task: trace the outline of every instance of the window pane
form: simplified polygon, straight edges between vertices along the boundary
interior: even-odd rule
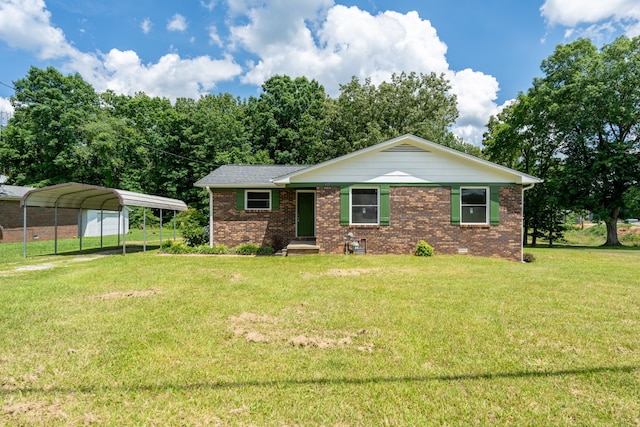
[[[486,210],[486,206],[462,206],[462,223],[487,223]]]
[[[369,206],[365,207],[352,207],[352,223],[357,224],[376,224],[378,221],[378,210],[377,206]]]
[[[364,205],[373,206],[377,205],[377,189],[352,189],[352,205]]]
[[[246,209],[270,209],[270,192],[247,192],[247,204]]]
[[[463,205],[470,204],[482,205],[486,204],[486,189],[461,189],[461,199]]]
[[[351,190],[351,222],[354,224],[378,224],[378,188],[373,188],[361,189],[356,188]]]

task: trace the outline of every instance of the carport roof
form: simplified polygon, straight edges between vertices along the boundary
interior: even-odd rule
[[[187,209],[186,204],[180,200],[116,189],[72,182],[52,186],[30,190],[21,198],[21,206],[34,207],[53,207],[64,208],[117,210],[125,206],[133,206],[182,211]]]

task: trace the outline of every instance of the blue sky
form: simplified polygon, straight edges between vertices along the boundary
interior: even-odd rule
[[[610,42],[619,35],[640,35],[640,7],[637,0],[299,0],[186,0],[181,2],[154,0],[0,0],[0,83],[11,86],[12,81],[25,77],[31,65],[42,68],[52,65],[65,74],[78,72],[100,92],[108,89],[127,94],[143,91],[152,96],[196,98],[205,93],[229,92],[242,97],[258,95],[261,82],[275,74],[302,75],[318,80],[333,97],[339,93],[339,84],[348,82],[352,75],[378,83],[401,71],[445,73],[457,97],[460,116],[452,131],[470,143],[480,144],[486,122],[521,91],[526,91],[539,72],[540,62],[552,53],[557,44],[570,42],[579,37],[589,37],[598,45]],[[0,111],[12,110],[7,100],[14,91],[0,84]]]

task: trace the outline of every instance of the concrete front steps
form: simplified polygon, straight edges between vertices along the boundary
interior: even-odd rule
[[[305,255],[318,254],[320,251],[320,247],[316,245],[315,239],[313,240],[297,240],[291,241],[283,251],[283,256],[292,256]]]

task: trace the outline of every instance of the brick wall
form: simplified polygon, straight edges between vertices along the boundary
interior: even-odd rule
[[[340,208],[339,187],[317,187],[316,200],[316,242],[324,253],[343,254],[346,234],[351,231],[357,238],[367,238],[367,254],[411,254],[419,240],[426,240],[439,254],[457,254],[463,252],[470,255],[497,257],[521,261],[521,187],[500,187],[500,223],[496,226],[467,226],[451,225],[450,212],[450,189],[446,187],[390,187],[390,226],[340,226],[339,216]],[[279,249],[295,238],[296,190],[281,190],[280,195],[280,209],[276,211],[240,211],[236,209],[235,191],[214,191],[214,244],[224,244],[231,247],[244,243],[269,245]]]
[[[269,211],[259,210],[237,210],[236,205],[236,191],[213,191],[213,237],[214,245],[223,244],[229,247],[234,247],[245,243],[249,243],[272,247],[278,250],[284,247],[295,238],[296,212],[296,190],[280,190],[280,206],[278,210]]]
[[[451,225],[450,212],[450,189],[446,187],[390,187],[390,226],[339,226],[339,187],[319,187],[317,194],[317,243],[325,253],[343,253],[346,233],[350,232],[360,239],[367,238],[367,254],[409,254],[413,252],[418,241],[422,239],[434,247],[436,253],[447,254],[456,254],[463,252],[467,254],[503,258],[521,261],[521,187],[500,187],[500,224],[496,226],[467,226]]]
[[[19,201],[7,200],[0,200],[0,242],[8,243],[11,242],[19,242],[23,240],[23,223],[24,213]],[[47,208],[27,207],[27,240],[52,240],[54,236],[55,209]],[[70,238],[77,237],[78,233],[78,210],[72,209],[58,209],[58,238]]]

